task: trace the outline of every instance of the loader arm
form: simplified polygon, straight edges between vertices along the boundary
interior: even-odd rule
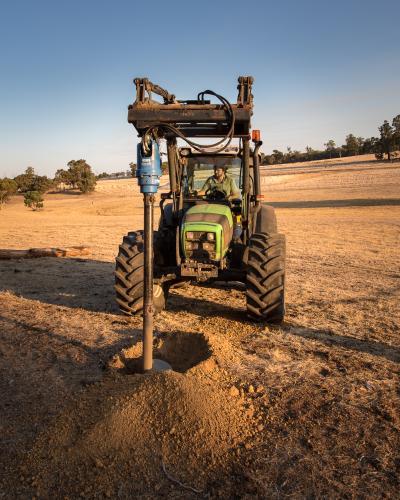
[[[149,128],[157,127],[159,131],[159,136],[173,136],[172,130],[163,131],[163,125],[172,125],[187,137],[225,137],[229,131],[229,119],[225,107],[221,104],[212,104],[200,96],[195,100],[176,101],[174,95],[151,82],[147,78],[135,79],[136,89],[136,99],[134,103],[128,106],[128,122],[134,125],[141,138]],[[236,104],[231,104],[234,120],[234,128],[232,137],[245,139],[249,139],[251,124],[251,117],[253,113],[253,97],[251,92],[253,80],[250,76],[238,78],[238,96]],[[165,99],[163,103],[153,100],[151,91],[160,95]]]

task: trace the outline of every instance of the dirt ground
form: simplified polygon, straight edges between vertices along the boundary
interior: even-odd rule
[[[91,246],[93,254],[88,258],[46,258],[0,262],[0,498],[323,498],[400,498],[400,337],[400,163],[378,163],[370,157],[356,157],[348,159],[263,168],[262,184],[266,200],[276,207],[280,230],[287,236],[287,314],[285,323],[278,328],[246,320],[244,290],[238,285],[190,286],[172,291],[165,311],[156,318],[155,355],[170,362],[174,371],[148,375],[130,374],[129,364],[140,352],[141,319],[121,316],[115,306],[113,289],[113,261],[124,233],[142,227],[141,197],[134,180],[102,181],[93,195],[47,194],[43,212],[28,211],[17,196],[0,213],[0,248]]]

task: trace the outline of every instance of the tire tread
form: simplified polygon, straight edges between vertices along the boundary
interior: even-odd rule
[[[285,236],[281,234],[254,233],[250,239],[247,261],[247,289],[246,293],[247,313],[250,318],[257,320],[263,320],[272,323],[280,323],[284,320],[285,308],[284,296],[285,280]]]

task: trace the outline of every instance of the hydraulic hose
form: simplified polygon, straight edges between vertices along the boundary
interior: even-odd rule
[[[233,138],[235,126],[235,115],[232,107],[228,100],[222,96],[210,90],[206,90],[198,94],[198,101],[205,103],[204,100],[205,95],[211,95],[220,100],[226,112],[229,125],[229,129],[226,135],[220,140],[214,143],[205,146],[188,139],[178,128],[170,124],[164,123],[157,123],[148,128],[145,133],[142,140],[144,149],[146,149],[150,139],[157,136],[157,129],[161,128],[165,130],[170,131],[176,136],[184,140],[187,144],[200,153],[217,153],[221,152],[227,148],[231,142]]]

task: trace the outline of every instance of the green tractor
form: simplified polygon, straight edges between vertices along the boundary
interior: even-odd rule
[[[284,292],[285,282],[285,236],[278,233],[274,208],[262,203],[259,162],[261,141],[259,131],[251,130],[251,119],[253,108],[252,77],[239,77],[237,104],[231,104],[224,98],[211,91],[201,92],[195,100],[177,101],[173,95],[146,79],[136,79],[136,100],[128,109],[128,121],[135,126],[144,145],[149,144],[149,137],[166,141],[168,158],[169,191],[160,194],[161,218],[154,234],[153,261],[153,304],[156,314],[165,307],[169,289],[187,281],[203,282],[224,281],[245,283],[246,289],[247,317],[276,324],[283,321],[285,312]],[[116,261],[115,286],[117,302],[122,312],[129,315],[143,314],[144,276],[144,231],[133,231],[124,236]],[[192,141],[194,137],[218,139],[216,143],[207,146]],[[204,98],[208,95],[213,96],[221,102],[215,105]],[[152,92],[163,98],[163,102],[152,100]],[[189,147],[178,147],[178,139],[184,140]],[[232,139],[238,139],[238,146],[232,146]]]

